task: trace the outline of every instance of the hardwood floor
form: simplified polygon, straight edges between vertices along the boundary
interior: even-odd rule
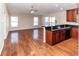
[[[48,45],[50,44],[45,43],[43,32],[44,32],[43,29],[34,29],[36,30],[31,29],[29,30],[23,30],[10,32],[6,40],[5,41],[4,47],[2,52],[1,55],[4,56],[77,56],[78,55],[77,46],[78,48],[77,43],[77,39],[73,39],[73,38],[70,39],[57,44],[53,46]]]

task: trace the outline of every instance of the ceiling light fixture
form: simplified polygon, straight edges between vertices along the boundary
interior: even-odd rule
[[[31,13],[32,14],[37,12],[38,10],[33,7],[35,6],[31,6],[30,14]]]
[[[58,4],[56,4],[56,7],[58,7]]]
[[[31,9],[31,13],[34,13],[36,11],[32,10]]]
[[[63,8],[60,8],[60,10],[63,10]]]

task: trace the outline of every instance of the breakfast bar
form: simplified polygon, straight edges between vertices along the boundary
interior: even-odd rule
[[[71,38],[71,32],[70,34],[72,26],[68,25],[54,25],[56,26],[51,26],[45,27],[46,31],[46,43],[51,44],[49,45],[53,45],[68,39]]]

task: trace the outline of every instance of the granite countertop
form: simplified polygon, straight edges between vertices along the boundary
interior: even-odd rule
[[[61,24],[64,25],[68,25],[76,27],[79,27],[79,25],[76,25],[72,24],[74,25],[68,24]],[[44,26],[46,25],[42,26],[43,27],[52,27],[50,26]],[[57,26],[56,24],[55,26]]]
[[[65,29],[70,29],[72,27],[65,27],[63,28],[53,29],[50,31],[55,31]]]
[[[67,25],[65,25],[65,24],[63,25],[59,25],[46,27],[45,26],[46,30],[55,31],[65,29],[69,29],[73,26],[69,25],[66,24]]]

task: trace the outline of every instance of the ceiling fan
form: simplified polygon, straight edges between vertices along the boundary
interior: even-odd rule
[[[35,10],[33,4],[31,7],[30,13],[34,13],[38,11],[36,8]]]

